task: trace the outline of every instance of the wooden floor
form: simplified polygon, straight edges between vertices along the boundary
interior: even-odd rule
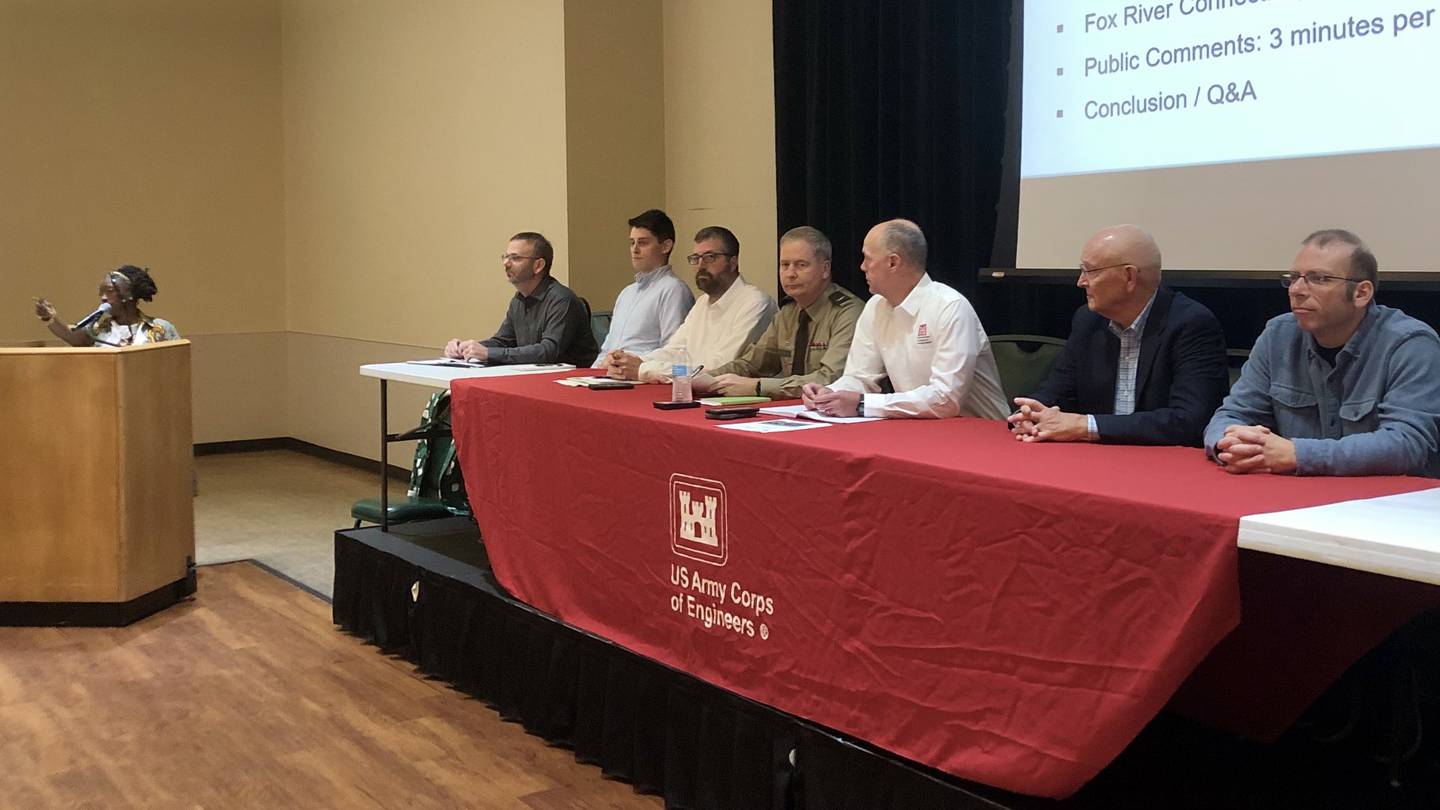
[[[603,779],[596,768],[577,764],[569,751],[548,746],[473,699],[416,675],[414,668],[340,632],[330,623],[330,605],[249,562],[201,568],[197,598],[124,629],[0,628],[0,808],[506,808],[659,808],[658,798],[635,795],[628,785]]]

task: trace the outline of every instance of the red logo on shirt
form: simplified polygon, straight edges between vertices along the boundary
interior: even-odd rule
[[[928,324],[922,322],[918,325],[916,335],[917,345],[930,344],[932,340],[928,333]]]
[[[672,550],[679,556],[719,566],[724,566],[728,558],[728,536],[725,487],[722,482],[675,473],[670,478],[670,531]]]

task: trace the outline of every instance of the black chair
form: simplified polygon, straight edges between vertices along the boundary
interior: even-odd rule
[[[1059,357],[1065,341],[1053,337],[1022,334],[1007,334],[990,337],[991,349],[996,362],[1007,404],[1017,397],[1026,395],[1036,390],[1045,380]]]

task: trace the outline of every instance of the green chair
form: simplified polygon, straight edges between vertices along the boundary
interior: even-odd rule
[[[1232,389],[1241,374],[1244,363],[1248,361],[1250,350],[1244,349],[1227,349],[1227,362],[1229,377],[1229,384]]]
[[[608,311],[603,311],[599,312],[592,312],[591,317],[591,324],[597,346],[603,346],[611,325],[612,316],[612,312]]]
[[[1054,337],[1020,334],[1008,334],[990,337],[990,344],[999,372],[1002,386],[1008,405],[1016,397],[1032,393],[1044,382],[1058,358],[1065,342]]]
[[[453,439],[449,432],[449,391],[443,391],[432,396],[422,414],[420,426],[408,433],[423,436],[417,442],[407,494],[403,499],[391,499],[388,504],[389,524],[459,515],[469,515],[470,511]],[[381,524],[380,499],[366,498],[353,503],[351,511],[357,529],[364,522]]]

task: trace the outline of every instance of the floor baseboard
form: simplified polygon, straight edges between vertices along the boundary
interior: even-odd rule
[[[273,437],[256,439],[200,443],[194,444],[194,456],[203,456],[234,453],[286,450],[302,453],[313,457],[373,473],[377,469],[379,461],[325,447],[291,437]],[[388,470],[388,478],[408,483],[410,475],[409,466],[398,466],[392,463]]]

